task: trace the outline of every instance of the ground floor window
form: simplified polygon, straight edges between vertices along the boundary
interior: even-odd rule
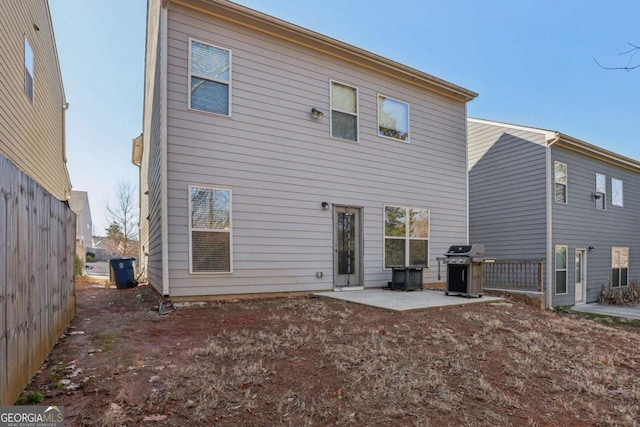
[[[395,206],[384,206],[384,268],[413,266],[411,267],[428,267],[429,231],[429,210],[424,208],[414,208]]]
[[[232,271],[231,234],[231,190],[208,187],[194,186],[189,186],[189,227],[190,273],[194,274],[201,273],[223,273]]]
[[[629,251],[628,247],[612,247],[612,277],[611,281],[612,287],[624,287],[628,286],[628,278],[629,256]]]
[[[567,294],[567,255],[568,250],[567,246],[563,245],[555,245],[555,294]]]

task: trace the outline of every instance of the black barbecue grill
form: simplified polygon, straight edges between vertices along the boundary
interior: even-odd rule
[[[485,255],[484,245],[480,244],[473,244],[471,245],[452,245],[444,255],[443,263],[447,266],[447,287],[445,293],[447,295],[462,295],[468,297],[482,297],[484,255]]]

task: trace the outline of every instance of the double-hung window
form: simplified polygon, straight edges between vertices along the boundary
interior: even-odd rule
[[[567,266],[567,259],[568,247],[565,245],[555,245],[555,294],[567,294],[567,275],[568,271]]]
[[[623,181],[619,179],[613,178],[611,180],[611,190],[612,188],[611,194],[612,200],[611,205],[619,207],[623,207]]]
[[[31,102],[33,103],[34,79],[34,57],[32,49],[28,40],[25,35],[24,42],[24,89],[25,93]]]
[[[384,137],[400,140],[405,142],[409,142],[409,104],[382,95],[378,95],[378,135]]]
[[[384,206],[384,226],[385,230],[384,245],[384,268],[411,266],[416,267],[428,267],[429,223],[429,209],[411,208],[395,206]]]
[[[354,141],[358,141],[358,94],[357,89],[331,80],[331,137]]]
[[[193,39],[189,39],[189,83],[190,87],[188,100],[190,109],[223,115],[230,115],[231,60],[231,51],[223,48],[218,47]]]
[[[612,282],[611,280],[612,287],[624,287],[628,286],[629,251],[629,247],[612,247]]]
[[[190,274],[205,273],[223,273],[232,271],[232,226],[231,215],[232,211],[231,190],[199,186],[189,186],[189,216]]]
[[[606,210],[606,175],[596,173],[596,185],[594,197],[595,199],[595,206],[597,210]]]
[[[567,204],[567,164],[556,161],[554,163],[554,184],[555,202],[560,203]]]

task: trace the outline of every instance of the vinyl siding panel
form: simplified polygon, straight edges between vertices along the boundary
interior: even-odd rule
[[[587,251],[587,302],[597,302],[602,286],[607,286],[611,278],[611,247],[629,247],[629,279],[637,282],[640,277],[640,222],[638,216],[640,209],[640,173],[620,168],[609,163],[559,147],[553,147],[551,153],[551,162],[559,161],[567,164],[568,194],[568,201],[567,205],[553,204],[553,245],[568,245],[568,293],[564,295],[554,295],[554,306],[571,304],[575,304],[575,248],[587,249],[591,246],[595,249]],[[605,174],[607,179],[606,211],[595,210],[595,202],[591,195],[595,192],[595,173]],[[624,207],[611,206],[611,178],[621,179],[623,183]]]
[[[162,192],[162,154],[161,149],[163,128],[166,124],[163,114],[162,86],[167,83],[162,81],[162,62],[160,14],[160,0],[148,2],[145,90],[145,103],[143,139],[143,156],[140,171],[140,188],[146,188],[148,192],[145,203],[141,205],[141,229],[141,246],[146,248],[148,255],[144,257],[148,282],[160,293],[163,293],[162,242],[162,217],[161,202],[163,197]]]
[[[59,200],[64,200],[71,186],[66,166],[64,139],[64,112],[62,108],[65,101],[56,49],[50,17],[48,3],[44,0],[23,1],[19,0],[5,0],[0,9],[0,98],[0,152],[10,159],[20,168]],[[33,52],[34,64],[33,104],[24,92],[24,39],[26,35]],[[38,27],[40,31],[35,31],[34,24]]]
[[[502,259],[514,259],[521,258],[546,259],[546,152],[544,134],[488,124],[468,122],[469,151],[469,216],[470,242],[484,244],[487,256]]]
[[[169,264],[172,296],[181,296],[331,289],[333,285],[333,212],[320,209],[321,202],[362,208],[364,248],[364,286],[385,286],[391,272],[383,270],[383,204],[430,208],[431,213],[430,268],[425,271],[425,282],[437,281],[437,257],[452,244],[467,241],[465,104],[419,89],[267,35],[170,4],[168,52],[168,148]],[[233,193],[233,274],[189,275],[188,184],[197,184],[231,189]],[[189,36],[233,51],[231,118],[187,110]],[[329,79],[349,84],[359,89],[359,143],[330,138]],[[377,137],[377,93],[410,103],[410,143]],[[315,121],[309,114],[313,106],[324,112],[324,118]],[[315,277],[316,270],[324,273],[322,280]]]

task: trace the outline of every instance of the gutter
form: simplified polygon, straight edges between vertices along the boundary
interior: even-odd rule
[[[560,140],[560,134],[556,131],[552,140],[547,139],[546,154],[546,191],[547,195],[546,212],[546,239],[547,243],[546,266],[546,283],[545,296],[547,309],[553,309],[553,267],[555,249],[553,245],[553,222],[552,218],[553,210],[553,202],[554,192],[551,185],[551,178],[553,172],[551,162],[551,147]]]

